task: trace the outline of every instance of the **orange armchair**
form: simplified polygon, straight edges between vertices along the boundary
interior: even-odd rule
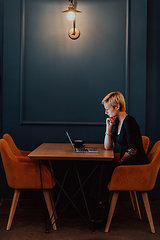
[[[137,213],[140,219],[142,219],[139,205],[137,196],[136,191],[129,191],[129,194],[130,196],[133,209],[133,210],[137,210]],[[148,149],[150,141],[149,137],[145,136],[142,136],[142,142],[145,153],[147,154]],[[115,153],[115,157],[114,155],[115,160],[117,160],[117,162],[120,158],[120,153]]]
[[[157,142],[156,142],[148,156],[150,163],[145,165],[119,166],[114,169],[111,179],[110,183],[108,185],[108,189],[113,192],[111,204],[107,221],[105,229],[105,232],[108,232],[116,205],[120,191],[141,191],[142,197],[148,218],[152,234],[153,233],[155,233],[154,223],[153,222],[152,215],[148,198],[147,191],[149,191],[153,189],[154,188],[160,166],[160,141],[159,141]]]
[[[42,164],[41,167],[41,174],[40,176],[40,171],[39,162],[32,160],[31,159],[28,163],[28,157],[24,156],[23,162],[22,159],[22,155],[20,158],[20,162],[18,156],[14,155],[5,139],[0,139],[0,151],[3,164],[7,181],[7,182],[9,186],[10,187],[14,189],[14,194],[11,207],[7,226],[6,230],[10,230],[14,215],[16,209],[20,194],[22,189],[42,189],[42,185],[43,187],[43,192],[46,203],[50,217],[51,218],[53,214],[52,222],[53,224],[53,229],[56,230],[56,225],[53,213],[53,200],[51,196],[51,191],[52,189],[55,185],[55,181],[51,176],[51,175],[46,167]],[[41,178],[42,175],[42,180]]]

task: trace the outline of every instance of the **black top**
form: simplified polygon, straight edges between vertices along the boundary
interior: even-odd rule
[[[135,119],[135,118],[129,115],[127,115],[123,122],[121,129],[121,131],[119,135],[117,134],[118,132],[118,124],[119,122],[118,117],[115,121],[112,132],[112,138],[114,141],[116,145],[117,142],[120,146],[121,150],[121,157],[123,156],[125,152],[127,152],[129,148],[137,150],[137,151],[135,155],[132,155],[132,158],[131,158],[124,163],[127,164],[136,164],[134,165],[144,164],[148,163],[148,160],[143,148],[142,140],[141,135],[140,128]]]

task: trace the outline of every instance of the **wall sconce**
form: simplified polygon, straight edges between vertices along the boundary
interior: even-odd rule
[[[68,0],[71,2],[68,8],[69,9],[61,12],[63,13],[67,13],[67,18],[69,21],[73,21],[73,28],[71,29],[70,30],[68,34],[70,38],[74,40],[78,38],[79,38],[80,34],[80,31],[75,27],[76,17],[76,13],[81,13],[81,11],[76,10],[74,4],[73,5],[73,0]]]

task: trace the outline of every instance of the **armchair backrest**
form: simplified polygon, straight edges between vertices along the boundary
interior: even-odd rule
[[[21,154],[21,152],[17,147],[14,141],[10,135],[8,134],[4,134],[3,137],[3,139],[5,139],[13,153],[17,156],[20,156]]]
[[[149,137],[145,136],[142,136],[142,141],[144,150],[147,155],[147,153],[150,141]]]
[[[153,162],[156,158],[160,151],[160,140],[156,142],[149,153],[147,157],[149,162]]]
[[[1,153],[3,164],[4,162],[3,160],[5,159],[9,159],[11,161],[18,162],[17,156],[15,156],[11,150],[9,145],[8,144],[5,139],[0,139],[0,153]]]
[[[13,153],[10,148],[8,144],[5,140],[6,139],[0,139],[0,151],[3,164],[6,177],[8,185],[12,187],[13,178],[12,177],[12,173],[14,173],[14,164],[19,162],[18,161],[17,157],[13,154]]]

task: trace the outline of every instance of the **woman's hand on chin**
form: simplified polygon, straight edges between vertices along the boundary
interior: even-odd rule
[[[117,115],[116,115],[112,117],[108,117],[106,120],[106,124],[109,126],[112,126],[114,122],[117,117]]]

